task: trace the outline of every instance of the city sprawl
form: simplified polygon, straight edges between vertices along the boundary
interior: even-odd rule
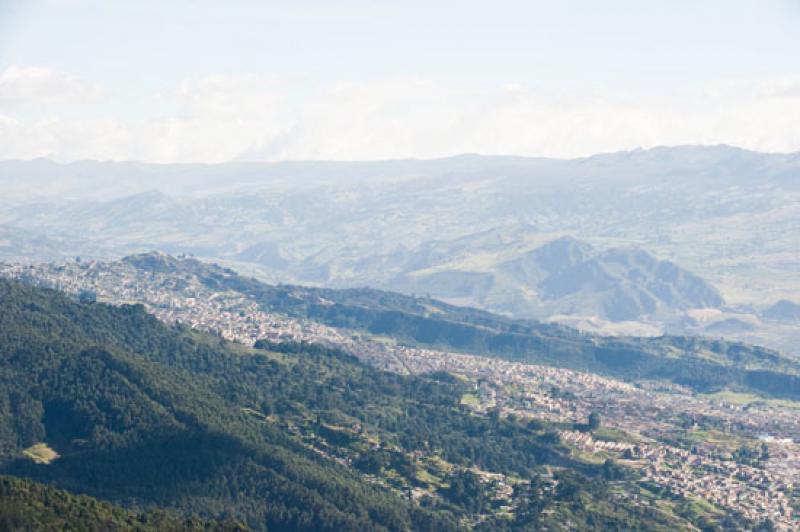
[[[114,304],[140,303],[162,321],[216,333],[230,341],[251,345],[257,340],[318,342],[336,346],[381,369],[406,374],[444,371],[468,380],[472,391],[462,398],[462,407],[480,414],[528,418],[559,424],[559,440],[584,460],[603,462],[608,458],[641,472],[640,482],[657,486],[677,496],[701,499],[713,505],[735,511],[755,522],[770,519],[779,529],[796,529],[800,459],[800,404],[726,392],[703,396],[677,385],[654,381],[626,382],[583,372],[404,345],[391,338],[374,336],[361,331],[341,329],[264,310],[257,302],[237,291],[214,291],[189,271],[159,272],[140,269],[126,262],[73,261],[68,263],[31,265],[0,264],[0,275],[23,281]],[[600,414],[603,428],[592,433],[578,429],[592,413]],[[485,482],[493,479],[490,472],[483,472]]]

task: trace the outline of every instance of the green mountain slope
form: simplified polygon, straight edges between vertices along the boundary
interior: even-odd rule
[[[719,515],[685,515],[669,506],[634,504],[629,496],[643,489],[624,470],[580,462],[559,444],[551,425],[473,415],[459,405],[467,385],[448,375],[406,377],[377,371],[336,350],[317,346],[260,343],[257,350],[227,343],[215,337],[163,325],[138,306],[115,307],[74,303],[60,294],[0,280],[0,472],[138,508],[164,507],[206,518],[241,521],[258,530],[340,530],[563,529],[566,522],[583,529],[678,529],[719,519]],[[59,456],[44,454],[35,444],[44,444]]]
[[[769,349],[733,342],[696,337],[666,336],[655,338],[606,338],[581,333],[566,327],[526,320],[515,320],[472,308],[452,306],[429,298],[420,298],[366,288],[343,290],[285,285],[273,286],[237,274],[231,270],[189,259],[182,260],[159,254],[145,254],[125,258],[126,262],[146,271],[175,272],[192,272],[212,288],[238,291],[255,299],[267,310],[313,319],[332,326],[362,330],[394,337],[403,342],[587,371],[624,379],[666,379],[702,392],[711,392],[726,388],[748,390],[778,397],[800,399],[800,362]]]
[[[383,491],[366,487],[351,471],[327,462],[323,464],[288,433],[248,416],[237,400],[236,379],[221,383],[213,377],[246,373],[264,361],[262,357],[241,357],[216,345],[167,329],[139,307],[80,306],[55,293],[31,290],[3,282],[0,286],[0,344],[2,348],[0,444],[6,472],[56,483],[62,487],[121,502],[169,506],[204,515],[241,515],[256,528],[267,525],[275,529],[402,529],[427,516]],[[62,456],[45,467],[19,457],[22,449],[43,440]],[[431,526],[447,528],[434,519]]]
[[[216,523],[190,518],[181,518],[164,512],[134,513],[90,497],[76,495],[26,480],[12,477],[0,477],[0,530],[6,531],[31,532],[75,530],[85,531],[182,532],[198,531],[225,532],[243,531],[247,529],[241,525]]]

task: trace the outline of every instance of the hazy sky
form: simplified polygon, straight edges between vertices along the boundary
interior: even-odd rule
[[[766,151],[800,151],[800,0],[594,1],[356,1],[0,0],[0,158],[133,159],[161,162],[302,159],[368,159],[442,156],[466,152],[568,157],[657,145],[726,143]]]

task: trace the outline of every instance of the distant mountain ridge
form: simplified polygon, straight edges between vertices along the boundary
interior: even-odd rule
[[[800,217],[800,153],[778,154],[760,153],[727,146],[675,146],[612,153],[568,160],[466,154],[442,159],[351,162],[324,161],[203,165],[158,165],[87,161],[61,165],[48,160],[0,162],[0,261],[52,261],[79,256],[108,260],[152,249],[214,260],[272,283],[299,283],[338,287],[373,286],[389,290],[430,295],[522,318],[556,319],[608,334],[657,334],[680,327],[682,317],[670,313],[703,304],[716,309],[716,294],[684,272],[690,272],[715,289],[730,309],[764,308],[781,298],[798,301],[796,222]],[[592,245],[594,262],[564,263],[565,273],[543,285],[542,264],[525,254],[566,234]],[[720,335],[793,350],[800,333],[794,321],[768,319],[746,335],[728,327]],[[601,257],[595,255],[632,246],[674,263],[683,271],[671,272],[638,257]]]
[[[800,322],[800,304],[786,300],[780,300],[766,310],[763,314],[765,318],[773,320],[789,322]]]
[[[597,251],[589,244],[570,237],[561,237],[513,259],[502,263],[490,272],[474,272],[439,270],[432,274],[415,276],[406,291],[425,292],[444,298],[473,298],[482,307],[512,314],[545,318],[552,315],[596,316],[613,321],[638,320],[651,315],[672,313],[693,308],[716,308],[724,305],[724,299],[716,289],[701,278],[668,261],[659,260],[642,249],[620,248]],[[453,285],[454,279],[462,279]]]
[[[0,160],[0,185],[7,186],[16,181],[21,192],[25,186],[43,187],[36,192],[42,197],[100,197],[111,198],[136,194],[156,188],[171,194],[182,194],[193,189],[203,192],[215,190],[219,176],[224,176],[231,187],[247,186],[288,176],[294,176],[326,181],[349,181],[374,178],[386,179],[432,177],[447,173],[466,174],[490,171],[510,176],[528,173],[548,174],[556,179],[579,169],[586,179],[609,179],[608,170],[615,169],[613,176],[618,179],[643,178],[663,175],[663,166],[669,164],[675,176],[690,174],[703,175],[703,170],[712,167],[721,171],[703,176],[724,179],[741,174],[742,167],[762,171],[778,179],[795,176],[792,172],[800,162],[800,151],[789,153],[762,153],[728,145],[678,145],[619,151],[568,159],[523,156],[467,154],[431,159],[401,159],[374,161],[324,161],[236,162],[212,164],[191,163],[161,164],[132,161],[107,161],[85,160],[63,164],[44,158],[29,160]],[[59,188],[49,188],[55,180],[61,184]]]

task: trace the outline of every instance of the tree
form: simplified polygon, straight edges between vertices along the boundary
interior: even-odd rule
[[[610,481],[621,480],[626,477],[626,472],[624,468],[617,464],[611,459],[607,459],[604,463],[602,469],[602,474],[605,479]]]
[[[767,518],[756,525],[754,530],[758,532],[771,532],[777,529],[776,528],[772,520]]]
[[[587,425],[589,431],[594,431],[600,428],[601,424],[601,417],[598,412],[593,412],[588,416]]]
[[[487,501],[484,489],[478,476],[467,469],[454,473],[449,479],[450,483],[448,487],[442,490],[442,494],[451,502],[461,506],[471,513],[478,513],[482,511]]]
[[[761,458],[760,456],[761,461],[765,461],[769,460],[770,456],[769,449],[768,445],[766,443],[762,443],[761,446]]]

